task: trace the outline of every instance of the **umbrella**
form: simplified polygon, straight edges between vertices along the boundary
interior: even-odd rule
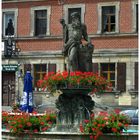
[[[24,112],[29,111],[27,112],[32,113],[33,109],[33,98],[32,83],[32,79],[33,79],[31,75],[31,72],[30,71],[26,71],[26,73],[24,79],[24,85],[23,94],[21,102],[20,106],[21,104],[20,110]]]

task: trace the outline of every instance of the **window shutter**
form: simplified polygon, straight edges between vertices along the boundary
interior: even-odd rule
[[[48,72],[52,72],[56,73],[56,64],[48,64]]]
[[[124,92],[126,89],[126,63],[118,63],[117,66],[117,90]]]
[[[135,62],[135,90],[138,90],[138,62]]]
[[[93,63],[92,68],[92,69],[94,73],[98,73],[98,63]]]

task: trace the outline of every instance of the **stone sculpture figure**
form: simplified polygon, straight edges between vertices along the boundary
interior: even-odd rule
[[[94,48],[94,47],[91,43],[89,38],[88,38],[86,25],[81,23],[80,16],[77,12],[73,12],[71,15],[72,23],[70,24],[65,24],[65,20],[61,19],[60,23],[62,24],[63,28],[64,49],[63,51],[64,55],[64,56],[68,57],[68,71],[71,72],[79,71],[86,72],[91,72],[92,70],[92,56]],[[92,110],[94,106],[94,102],[90,96],[84,93],[87,89],[79,88],[75,88],[71,90],[70,88],[65,88],[67,89],[61,90],[64,94],[61,94],[56,102],[56,106],[58,110],[57,116],[57,130],[62,131],[72,131],[74,132],[79,130],[79,126],[85,119],[89,119],[90,117],[91,110]],[[70,94],[68,93],[71,92]],[[61,129],[64,128],[63,130]]]
[[[90,42],[87,33],[87,29],[86,25],[81,23],[80,18],[80,16],[78,12],[73,12],[71,15],[72,23],[70,24],[65,24],[65,20],[63,19],[61,19],[60,23],[61,23],[63,27],[64,39],[64,51],[63,49],[64,56],[67,56],[68,58],[68,70],[69,72],[76,71],[92,71],[88,69],[90,68],[83,68],[85,67],[87,62],[89,62],[89,60],[87,60],[89,56],[86,55],[88,55],[92,56],[93,51],[93,46]],[[87,50],[87,51],[84,52],[84,58],[81,59],[81,55],[83,55],[79,53],[83,50],[82,43],[82,39],[86,40],[85,41],[85,46]],[[92,48],[91,54],[87,54],[91,51],[88,50],[89,46]],[[92,61],[92,57],[90,57],[91,61],[90,62]],[[85,51],[85,48],[84,49]]]
[[[14,29],[12,19],[9,19],[8,25],[6,29],[6,35],[14,35]]]

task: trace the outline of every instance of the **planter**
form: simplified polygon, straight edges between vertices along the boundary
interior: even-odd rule
[[[112,130],[112,128],[110,128],[104,127],[102,130],[102,131],[104,134],[109,133],[113,133]],[[124,128],[122,128],[124,127],[120,128],[120,131],[123,131]]]
[[[89,135],[82,134],[77,132],[78,133],[74,132],[51,132],[35,133],[31,136],[33,137],[28,137],[30,136],[26,134],[22,134],[22,138],[21,136],[13,136],[12,133],[11,133],[7,131],[2,131],[2,139],[20,140],[26,139],[24,140],[45,140],[43,139],[55,140],[59,139],[64,140],[68,139],[75,140],[90,140]],[[122,135],[118,136],[112,134],[108,134],[100,136],[97,140],[109,140],[107,139],[112,140],[138,140],[138,133],[123,133]]]
[[[7,124],[9,123],[2,123],[2,129],[6,129],[7,128]]]
[[[63,94],[68,94],[66,95],[70,94],[69,95],[75,94],[88,95],[88,93],[89,93],[93,90],[89,88],[61,88],[58,90],[61,90]]]

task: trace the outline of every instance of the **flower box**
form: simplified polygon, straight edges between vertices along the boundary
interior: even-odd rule
[[[43,132],[49,130],[56,122],[56,115],[54,114],[40,114],[24,113],[14,113],[2,112],[2,121],[5,125],[1,126],[4,128],[9,129],[11,133],[18,135],[20,135],[22,133],[27,133],[27,132],[31,134],[35,133],[36,132]]]
[[[90,89],[89,91],[93,93],[100,93],[98,94],[104,93],[105,90],[111,90],[111,84],[103,77],[98,74],[96,74],[92,72],[79,72],[81,71],[69,72],[65,71],[63,72],[51,73],[46,74],[43,80],[39,80],[38,83],[38,87],[40,87],[44,89],[46,89],[46,88],[52,92],[59,89],[77,89],[81,88]],[[70,91],[69,93],[71,93]]]
[[[31,139],[34,140],[42,140],[46,139],[51,140],[59,140],[57,139],[66,140],[90,140],[89,135],[85,134],[82,134],[78,132],[43,132],[41,133],[35,133],[30,137],[25,133],[26,134],[22,134],[22,139],[31,140]],[[138,133],[122,133],[119,137],[115,135],[111,134],[104,134],[100,136],[97,140],[138,140]],[[2,139],[20,140],[21,140],[21,136],[14,136],[8,131],[2,130]]]
[[[129,117],[123,114],[119,114],[118,110],[115,111],[117,112],[111,112],[113,113],[109,114],[106,112],[100,113],[96,118],[92,113],[89,120],[84,120],[84,123],[80,125],[80,130],[82,133],[89,134],[91,139],[97,140],[101,135],[110,133],[116,135],[116,136],[120,136],[122,134],[123,130],[127,130],[127,126],[128,127],[130,123],[130,119],[128,118]]]

